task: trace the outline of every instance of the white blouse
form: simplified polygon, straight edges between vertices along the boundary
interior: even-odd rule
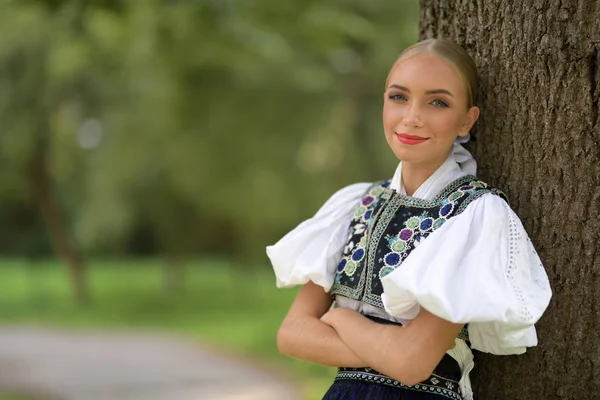
[[[403,323],[416,317],[421,306],[444,320],[467,325],[472,348],[485,352],[502,355],[524,353],[527,347],[538,345],[534,325],[548,306],[551,294],[548,278],[537,254],[519,219],[502,198],[492,194],[486,194],[475,200],[460,214],[450,219],[413,250],[401,265],[382,279],[384,310],[340,295],[336,296],[336,305],[350,308],[362,313]],[[348,239],[348,228],[354,209],[371,183],[358,183],[341,189],[330,198],[312,218],[303,222],[266,251],[275,271],[277,287],[286,287],[313,282],[328,292],[332,286],[343,247]],[[432,199],[451,182],[465,175],[475,173],[476,164],[465,149],[457,143],[453,152],[439,169],[412,195],[417,198]],[[448,352],[461,365],[462,377],[460,384],[464,399],[473,399],[468,375],[473,366],[473,355],[463,340],[456,339],[456,347]],[[389,186],[401,194],[407,195],[401,183],[401,162]]]

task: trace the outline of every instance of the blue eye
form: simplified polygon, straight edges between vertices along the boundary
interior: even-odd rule
[[[407,100],[407,98],[402,94],[391,94],[387,97],[392,100],[397,101]]]
[[[441,100],[437,99],[439,100],[434,100],[431,104],[435,106],[436,107],[443,108],[447,108],[450,106],[445,101]]]

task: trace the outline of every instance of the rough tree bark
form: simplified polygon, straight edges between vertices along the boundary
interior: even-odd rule
[[[479,177],[507,192],[513,208],[521,218],[537,249],[549,275],[554,293],[550,307],[538,325],[539,346],[528,351],[526,355],[503,357],[477,354],[474,375],[476,399],[600,399],[600,223],[600,130],[598,113],[600,90],[599,54],[600,36],[600,3],[587,0],[528,0],[509,2],[498,0],[421,0],[421,38],[445,37],[453,39],[465,47],[476,60],[481,79],[477,103],[483,110],[475,130],[476,140],[471,147],[479,163]]]

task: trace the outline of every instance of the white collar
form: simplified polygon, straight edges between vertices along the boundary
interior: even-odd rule
[[[459,143],[455,143],[451,153],[442,165],[416,190],[412,197],[423,199],[431,199],[435,196],[451,182],[465,175],[475,175],[477,165],[471,154],[463,147]],[[393,176],[390,188],[406,196],[406,192],[401,180],[402,161],[400,162]]]

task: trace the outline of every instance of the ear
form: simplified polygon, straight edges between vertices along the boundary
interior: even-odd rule
[[[472,127],[479,117],[480,113],[479,107],[473,105],[468,111],[464,121],[460,129],[459,136],[463,137],[468,135]]]

